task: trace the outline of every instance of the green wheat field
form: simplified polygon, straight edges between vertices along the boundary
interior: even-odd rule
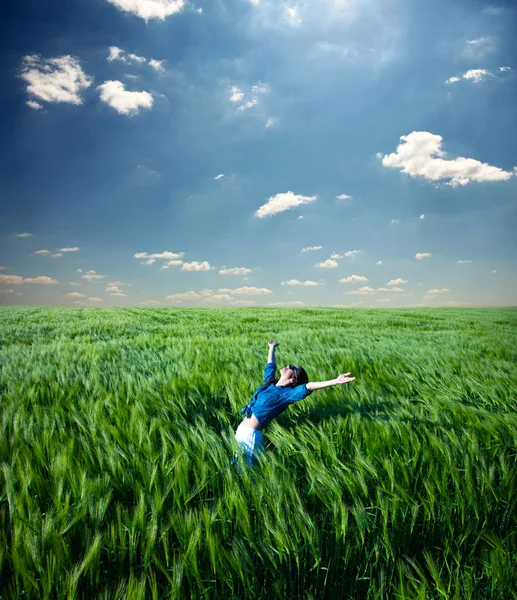
[[[1,406],[0,460],[0,599],[317,599],[517,599],[517,310],[511,309],[155,309],[128,309],[4,307],[0,309],[0,384]],[[232,434],[240,421],[239,411],[261,383],[270,338],[281,342],[276,354],[279,367],[291,362],[305,367],[311,380],[325,380],[351,370],[357,381],[316,392],[284,413],[267,429],[265,452],[259,468],[250,471],[240,457],[238,470],[230,461],[237,447]]]

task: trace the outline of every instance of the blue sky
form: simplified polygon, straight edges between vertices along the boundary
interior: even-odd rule
[[[72,306],[347,306],[370,307],[443,306],[511,306],[516,304],[517,148],[516,8],[510,2],[375,0],[102,0],[68,2],[24,0],[4,10],[0,65],[1,146],[0,303],[6,305]]]

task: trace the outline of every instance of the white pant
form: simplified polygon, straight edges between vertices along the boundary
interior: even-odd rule
[[[264,440],[262,432],[259,430],[254,429],[242,423],[241,423],[237,429],[235,435],[236,440],[240,446],[246,453],[246,459],[250,466],[256,465],[256,455],[262,451]]]

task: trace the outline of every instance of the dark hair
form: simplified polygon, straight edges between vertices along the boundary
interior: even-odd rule
[[[309,381],[308,376],[306,372],[303,368],[304,367],[297,366],[294,372],[294,386],[302,385],[303,384],[307,384]]]

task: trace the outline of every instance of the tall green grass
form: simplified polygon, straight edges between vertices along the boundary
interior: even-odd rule
[[[0,312],[0,594],[2,599],[323,598],[376,599],[517,599],[517,414],[517,311],[509,309],[359,310],[305,309],[84,309],[2,308]],[[283,414],[266,430],[266,450],[259,469],[250,472],[242,460],[238,472],[229,462],[237,448],[232,435],[240,420],[239,410],[261,382],[269,338],[282,342],[276,353],[280,363],[303,364],[312,380],[328,379],[349,370],[358,378],[350,385],[318,391]]]

